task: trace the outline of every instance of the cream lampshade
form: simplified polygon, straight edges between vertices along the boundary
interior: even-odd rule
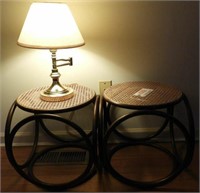
[[[59,80],[60,74],[57,67],[67,65],[72,65],[72,58],[66,59],[56,59],[56,53],[57,49],[61,49],[72,48],[81,46],[85,44],[84,40],[69,9],[67,5],[63,3],[33,3],[30,8],[25,21],[22,29],[17,44],[23,47],[38,49],[49,49],[52,54],[52,62],[53,64],[51,76],[52,80],[52,85],[48,89],[41,93],[41,99],[48,101],[59,101],[68,99],[73,97],[73,90],[70,88],[66,88],[60,84]],[[66,63],[58,65],[56,61],[62,61]]]

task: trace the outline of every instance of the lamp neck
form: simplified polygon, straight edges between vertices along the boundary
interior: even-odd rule
[[[51,70],[56,70],[57,72],[57,68],[56,61],[57,61],[56,58],[56,51],[58,50],[54,49],[52,49],[50,50],[52,59],[52,65],[53,69]]]

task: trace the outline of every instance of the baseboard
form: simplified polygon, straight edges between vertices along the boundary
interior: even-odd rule
[[[148,136],[154,133],[159,129],[157,128],[127,128],[120,132],[126,136],[140,138]],[[28,146],[34,144],[32,143],[33,139],[33,135],[32,132],[25,131],[21,131],[16,134],[15,139],[13,145],[16,146]],[[40,134],[39,145],[49,145],[53,144],[53,141],[49,139],[49,137],[45,134],[41,132]],[[162,133],[161,137],[160,135],[155,138],[156,140],[169,141],[169,131],[167,127]],[[55,131],[54,134],[59,137],[67,136],[68,139],[72,139],[72,137],[71,136],[66,134],[66,131]],[[109,142],[114,143],[118,143],[119,141],[117,137],[111,137]],[[4,133],[0,133],[1,142],[0,146],[4,146]],[[178,139],[176,140],[184,140],[181,136],[176,138]],[[86,133],[90,132],[86,130]]]
[[[26,131],[21,131],[16,134],[15,137],[13,144],[15,146],[31,146],[33,143],[34,136],[32,132]],[[55,141],[50,138],[52,137],[46,136],[48,135],[43,132],[40,132],[39,136],[39,140],[38,145],[47,145],[56,144],[53,142]],[[62,138],[63,136],[67,136],[65,137],[66,141],[68,138],[69,140],[73,138],[69,135],[66,135],[66,131],[54,131],[54,134],[59,137]],[[1,133],[0,136],[1,138],[1,142],[0,146],[5,146],[4,133]]]

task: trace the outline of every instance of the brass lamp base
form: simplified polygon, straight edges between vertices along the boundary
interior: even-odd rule
[[[40,94],[40,98],[45,101],[52,102],[58,102],[70,99],[71,98],[74,96],[74,92],[72,88],[67,88],[65,92],[55,93],[49,93],[45,91],[41,92]]]

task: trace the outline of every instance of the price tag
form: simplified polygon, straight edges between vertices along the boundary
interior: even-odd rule
[[[146,97],[148,95],[152,92],[153,92],[153,89],[141,88],[143,89],[141,89],[137,92],[134,94],[132,95],[135,96],[142,97]]]

